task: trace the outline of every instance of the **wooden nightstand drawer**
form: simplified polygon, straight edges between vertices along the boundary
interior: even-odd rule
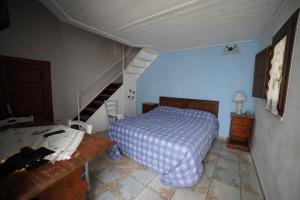
[[[240,137],[249,138],[251,133],[251,127],[246,127],[238,125],[232,125],[231,128],[231,134],[235,136]]]
[[[252,128],[254,120],[254,116],[244,115],[239,115],[232,113],[231,115],[231,119],[230,134],[228,142],[228,147],[238,148],[244,150],[249,151],[248,141],[250,140],[252,132]]]
[[[232,123],[235,124],[246,126],[251,126],[252,124],[252,119],[248,118],[234,117],[232,119]]]

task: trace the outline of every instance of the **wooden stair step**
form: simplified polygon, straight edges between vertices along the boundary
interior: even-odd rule
[[[97,96],[104,97],[108,97],[108,99],[111,95],[112,97],[112,94],[102,93]]]
[[[83,110],[88,111],[94,113],[99,109],[95,107],[88,107]]]
[[[91,116],[86,114],[80,114],[80,120],[86,122]]]
[[[102,104],[103,106],[104,101],[99,100],[96,100],[92,101],[91,105],[92,104],[96,105],[100,107]]]
[[[111,88],[106,88],[102,93],[106,94],[110,94],[111,95],[115,92],[116,92],[117,89]]]
[[[88,106],[84,109],[82,111],[80,114],[80,119],[83,121],[87,121],[97,110],[98,109],[103,105],[105,100],[109,99],[113,94],[122,84],[123,83],[112,83],[106,87]],[[79,118],[75,117],[74,120],[76,120]]]
[[[96,99],[97,100],[104,101],[108,99],[111,95],[110,95],[101,94],[97,96]]]
[[[111,83],[106,89],[108,88],[113,89],[117,89],[123,84],[121,83]]]

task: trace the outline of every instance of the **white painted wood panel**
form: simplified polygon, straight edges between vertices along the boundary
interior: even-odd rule
[[[151,47],[160,51],[171,51],[181,49],[200,47],[227,43],[231,43],[258,39],[267,27],[276,11],[282,3],[283,0],[151,0],[153,1],[145,0],[74,0],[50,0],[52,4],[45,0],[40,0],[54,12],[61,19],[67,22],[99,34],[107,36],[126,43],[132,46],[147,47]]]

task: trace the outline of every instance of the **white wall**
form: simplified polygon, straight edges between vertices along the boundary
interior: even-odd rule
[[[255,106],[256,124],[251,146],[253,155],[266,195],[269,200],[299,200],[300,198],[300,117],[299,113],[300,109],[300,55],[300,32],[299,21],[297,29],[291,67],[289,86],[285,110],[285,114],[282,122],[275,116],[264,110],[265,100],[259,99],[255,99]],[[300,1],[296,0],[284,1],[283,5],[279,10],[273,21],[263,34],[261,38],[262,49],[271,44],[272,37],[280,28],[284,23],[300,5]]]
[[[128,95],[130,88],[131,90],[136,92],[136,81],[139,75],[127,73],[125,73],[123,74],[124,92],[124,113],[127,117],[131,117],[136,115],[136,95],[134,99],[130,99],[129,100]]]
[[[120,56],[122,52],[122,44],[86,31],[82,30],[61,22],[49,11],[40,3],[34,0],[8,0],[11,25],[11,27],[0,32],[0,55],[12,56],[33,59],[47,60],[51,62],[52,87],[52,91],[54,110],[54,116],[55,120],[65,122],[67,118],[72,118],[76,116],[76,92],[83,88],[91,82]]]

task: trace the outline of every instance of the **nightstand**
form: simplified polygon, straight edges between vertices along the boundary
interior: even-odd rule
[[[228,141],[227,146],[231,148],[236,148],[245,151],[249,152],[250,150],[248,142],[250,141],[252,133],[252,128],[254,123],[254,119],[255,119],[253,115],[240,115],[233,113],[231,113],[231,117],[230,134]]]
[[[144,103],[142,103],[142,112],[144,113],[148,112],[157,107],[158,107],[158,103],[146,102]]]

